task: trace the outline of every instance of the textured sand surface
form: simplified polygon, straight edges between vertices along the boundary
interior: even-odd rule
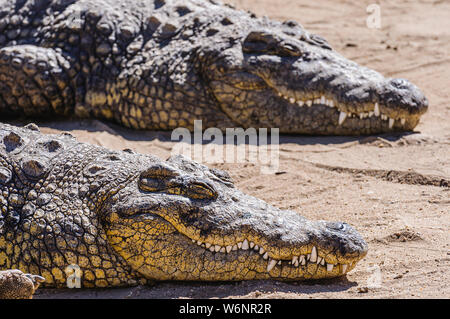
[[[268,281],[233,283],[163,283],[152,287],[106,290],[40,290],[35,298],[159,298],[163,297],[226,298],[246,297],[259,298],[426,298],[450,297],[450,110],[450,1],[421,1],[391,0],[381,1],[381,29],[369,29],[366,25],[366,8],[370,1],[324,0],[317,1],[227,0],[238,7],[279,20],[295,19],[310,31],[325,37],[334,48],[345,56],[389,76],[407,78],[420,87],[429,98],[430,110],[423,116],[416,133],[361,138],[285,136],[280,137],[280,166],[277,174],[260,174],[260,167],[252,163],[212,165],[228,170],[241,190],[265,200],[281,208],[292,209],[311,219],[343,220],[355,226],[365,237],[369,245],[369,253],[347,277],[328,281],[305,283],[285,283]],[[115,149],[130,148],[143,153],[152,153],[163,158],[169,157],[174,143],[170,141],[170,134],[162,132],[135,132],[97,121],[41,123],[43,131],[70,130],[79,140]]]

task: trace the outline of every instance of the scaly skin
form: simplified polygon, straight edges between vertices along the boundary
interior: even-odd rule
[[[80,143],[68,134],[56,135],[43,135],[32,123],[23,129],[0,123],[0,270],[16,269],[45,277],[45,286],[65,287],[67,278],[66,267],[77,264],[82,270],[82,287],[110,287],[143,284],[151,280],[179,280],[224,281],[262,279],[295,280],[327,278],[341,276],[353,269],[358,261],[366,255],[368,247],[360,235],[350,226],[342,222],[311,221],[292,211],[283,211],[237,190],[226,172],[209,168],[180,156],[171,157],[165,162],[153,156],[107,150],[101,147]]]
[[[200,0],[68,0],[64,1],[48,0],[0,0],[0,114],[12,117],[23,116],[75,115],[81,117],[93,117],[111,120],[131,128],[168,130],[183,126],[192,130],[194,120],[201,119],[204,127],[217,127],[223,129],[230,127],[278,127],[281,133],[326,134],[349,134],[353,135],[412,130],[428,107],[427,100],[417,87],[403,79],[387,79],[380,74],[346,59],[332,49],[324,39],[308,32],[295,22],[277,22],[222,5]]]

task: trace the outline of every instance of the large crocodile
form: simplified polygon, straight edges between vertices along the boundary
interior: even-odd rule
[[[326,134],[366,134],[413,129],[428,106],[427,100],[417,87],[405,80],[385,78],[380,74],[346,59],[331,48],[323,38],[308,32],[294,21],[277,22],[210,1],[191,0],[0,0],[0,115],[42,117],[51,114],[101,118],[115,121],[131,128],[166,130],[182,126],[192,130],[194,119],[202,119],[204,127],[278,127],[281,133]]]
[[[281,210],[236,189],[229,175],[224,171],[209,168],[179,155],[163,161],[154,156],[137,154],[130,151],[113,151],[97,146],[81,143],[67,133],[56,135],[41,134],[35,124],[20,128],[0,123],[0,270],[16,269],[44,277],[46,287],[63,287],[74,269],[79,266],[82,287],[108,287],[144,284],[154,280],[179,280],[224,281],[263,279],[294,280],[326,278],[342,276],[354,268],[357,262],[366,255],[368,247],[364,240],[350,225],[340,222],[310,221],[293,211]]]

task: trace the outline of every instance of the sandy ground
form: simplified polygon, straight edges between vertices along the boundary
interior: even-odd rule
[[[40,290],[35,298],[74,298],[78,297],[99,298],[211,298],[411,298],[450,298],[450,120],[450,56],[450,1],[381,0],[381,29],[371,29],[366,26],[366,8],[372,1],[324,0],[317,1],[227,0],[238,7],[279,20],[295,19],[309,30],[326,38],[337,51],[361,64],[375,69],[388,76],[407,78],[424,90],[430,102],[429,112],[423,116],[416,133],[357,138],[329,137],[282,136],[280,140],[280,165],[276,174],[260,174],[260,167],[254,163],[212,165],[229,171],[240,189],[284,209],[292,209],[311,219],[342,220],[354,225],[366,239],[370,247],[368,255],[346,277],[329,281],[306,283],[287,283],[268,281],[233,283],[162,283],[152,287],[137,287],[126,289],[94,290]],[[42,123],[44,133],[69,129],[79,140],[115,149],[130,148],[143,153],[151,153],[164,158],[169,156],[174,145],[169,134],[162,132],[135,132],[94,120],[90,121]]]

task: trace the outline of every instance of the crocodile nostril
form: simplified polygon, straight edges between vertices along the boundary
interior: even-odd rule
[[[327,227],[334,230],[345,232],[347,229],[348,228],[348,224],[340,222],[331,222],[327,224]]]

